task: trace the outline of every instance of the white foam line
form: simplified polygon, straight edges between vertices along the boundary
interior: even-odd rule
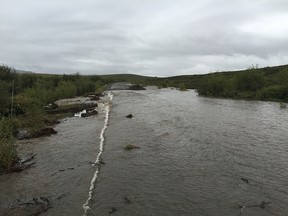
[[[83,216],[87,216],[90,209],[90,207],[89,205],[93,195],[96,184],[97,177],[100,170],[99,166],[100,164],[100,158],[103,152],[104,148],[104,142],[105,138],[104,135],[106,130],[108,126],[109,119],[111,107],[111,103],[113,99],[113,95],[110,91],[107,96],[108,96],[109,100],[108,104],[105,105],[105,111],[106,113],[104,126],[101,132],[100,137],[100,141],[99,152],[93,165],[93,167],[96,167],[96,169],[93,177],[91,181],[88,198],[85,204],[83,204],[84,213]]]

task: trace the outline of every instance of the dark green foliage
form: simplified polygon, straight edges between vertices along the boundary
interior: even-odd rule
[[[79,80],[80,76],[79,72],[78,72],[74,74],[67,74],[69,75],[63,74],[62,79],[64,81],[70,81],[75,82],[73,81]]]
[[[280,71],[279,80],[279,84],[281,85],[288,86],[288,68],[285,68]]]
[[[288,101],[288,86],[280,85],[274,85],[276,86],[271,86],[263,88],[262,90],[258,92],[258,95],[257,95],[260,100],[273,100]]]
[[[86,79],[80,79],[75,82],[76,89],[76,93],[78,96],[82,95],[86,93],[93,92],[95,92],[96,88],[96,83],[93,81]]]
[[[235,79],[232,77],[225,77],[223,74],[217,73],[213,74],[210,74],[207,78],[205,82],[201,82],[201,84],[197,89],[197,91],[199,95],[203,95],[221,97],[235,97],[237,94],[235,82]]]
[[[11,102],[10,88],[9,83],[6,82],[2,80],[0,80],[0,116],[3,115],[7,114],[9,111],[10,106]]]
[[[97,90],[103,90],[104,84],[110,82],[111,80],[104,79],[99,76],[81,76],[78,72],[74,74],[54,75],[27,73],[18,73],[13,69],[7,66],[2,65],[0,68],[0,117],[11,115],[12,88],[14,91],[13,115],[25,115],[28,110],[30,110],[30,106],[42,110],[44,106],[59,99],[69,98],[95,92]],[[12,87],[14,82],[14,88]]]
[[[3,170],[10,170],[10,169],[17,160],[18,159],[17,154],[16,147],[14,143],[13,132],[13,125],[12,125],[10,120],[8,119],[4,119],[0,120],[0,171]]]
[[[15,70],[4,65],[1,65],[0,68],[0,116],[3,115],[1,116],[5,115],[5,116],[9,115],[9,112],[11,104],[11,97],[13,82],[13,80],[17,80],[17,78]]]
[[[0,65],[0,80],[8,82],[10,82],[16,78],[16,71],[13,69],[5,65]]]
[[[217,74],[214,74],[216,75],[210,77],[208,80],[207,87],[209,87],[208,90],[208,94],[215,96],[221,95],[224,90],[224,85],[225,85],[224,83],[225,81],[222,76],[221,76]]]
[[[76,96],[77,94],[77,88],[75,84],[73,82],[69,81],[61,81],[56,88],[55,87],[54,94],[55,100],[65,98],[71,98]]]
[[[34,103],[40,104],[38,105],[40,106],[45,106],[46,104],[51,102],[54,101],[55,97],[55,95],[52,90],[47,89],[39,87],[35,87],[33,88],[29,88],[24,90],[23,94],[20,95],[16,98],[19,103],[23,102],[27,99],[24,98],[28,98]]]
[[[262,71],[260,70],[248,70],[246,71],[241,73],[236,76],[235,75],[236,85],[237,90],[244,91],[251,91],[255,92],[264,86],[264,76]]]
[[[32,73],[24,73],[19,75],[20,85],[19,87],[22,89],[31,88],[34,86],[37,80],[37,75],[36,75]]]
[[[276,67],[270,67],[259,69],[255,67],[248,69],[244,71],[217,73],[205,75],[201,81],[201,84],[197,88],[197,92],[201,95],[217,97],[239,98],[246,99],[262,100],[281,101],[288,101],[288,66],[280,66]]]
[[[179,86],[179,90],[182,91],[186,91],[187,89],[184,83],[181,83]]]

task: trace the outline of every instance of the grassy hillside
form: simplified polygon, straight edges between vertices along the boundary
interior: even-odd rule
[[[206,75],[200,82],[196,89],[200,95],[216,97],[223,97],[239,99],[266,100],[275,101],[279,101],[288,102],[288,68],[287,64],[282,66],[271,67],[261,68],[251,68],[242,71],[228,72],[215,73]]]

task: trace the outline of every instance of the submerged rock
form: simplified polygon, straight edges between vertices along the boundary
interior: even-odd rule
[[[134,115],[130,114],[125,117],[129,118],[132,118],[133,116]]]
[[[249,181],[249,180],[245,178],[241,177],[241,180],[247,183],[248,185]]]
[[[128,144],[126,145],[125,145],[124,149],[126,150],[139,149],[141,148],[139,146],[131,145],[133,144]]]
[[[116,212],[117,208],[115,207],[111,207],[111,211],[110,209],[109,214],[112,214]]]
[[[81,114],[81,117],[85,117],[83,118],[87,117],[98,114],[98,111],[94,110],[90,111],[89,111]]]
[[[89,95],[90,100],[92,100],[96,101],[102,99],[100,98],[104,96],[103,93],[95,93],[97,94]]]
[[[52,128],[47,127],[49,128],[44,128],[36,133],[35,136],[36,137],[45,136],[49,136],[53,134],[57,134],[57,131],[56,131]]]
[[[75,113],[80,112],[85,109],[88,109],[98,107],[98,104],[96,103],[91,103],[89,104],[77,104],[71,105],[61,106],[56,109],[51,110],[47,110],[47,113],[51,114],[68,113]]]

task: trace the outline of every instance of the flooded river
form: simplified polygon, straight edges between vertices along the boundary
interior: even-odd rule
[[[24,200],[33,197],[45,196],[52,200],[53,207],[42,215],[81,215],[85,215],[158,216],[167,215],[238,216],[242,206],[246,206],[240,214],[253,216],[288,215],[288,109],[279,109],[279,103],[217,99],[198,97],[194,91],[181,92],[176,90],[151,88],[145,91],[115,91],[108,123],[106,109],[97,116],[86,118],[70,118],[57,125],[58,134],[47,138],[31,140],[20,148],[23,153],[28,152],[38,153],[35,166],[23,172],[0,176],[0,211],[14,204],[17,199]],[[123,149],[128,143],[140,147],[129,151]],[[249,205],[260,205],[261,201],[270,202],[265,208]],[[90,166],[98,158],[102,158],[100,165]],[[101,155],[101,132],[102,134],[104,151]],[[133,119],[126,118],[127,114],[133,114]],[[108,128],[103,129],[105,123]]]

